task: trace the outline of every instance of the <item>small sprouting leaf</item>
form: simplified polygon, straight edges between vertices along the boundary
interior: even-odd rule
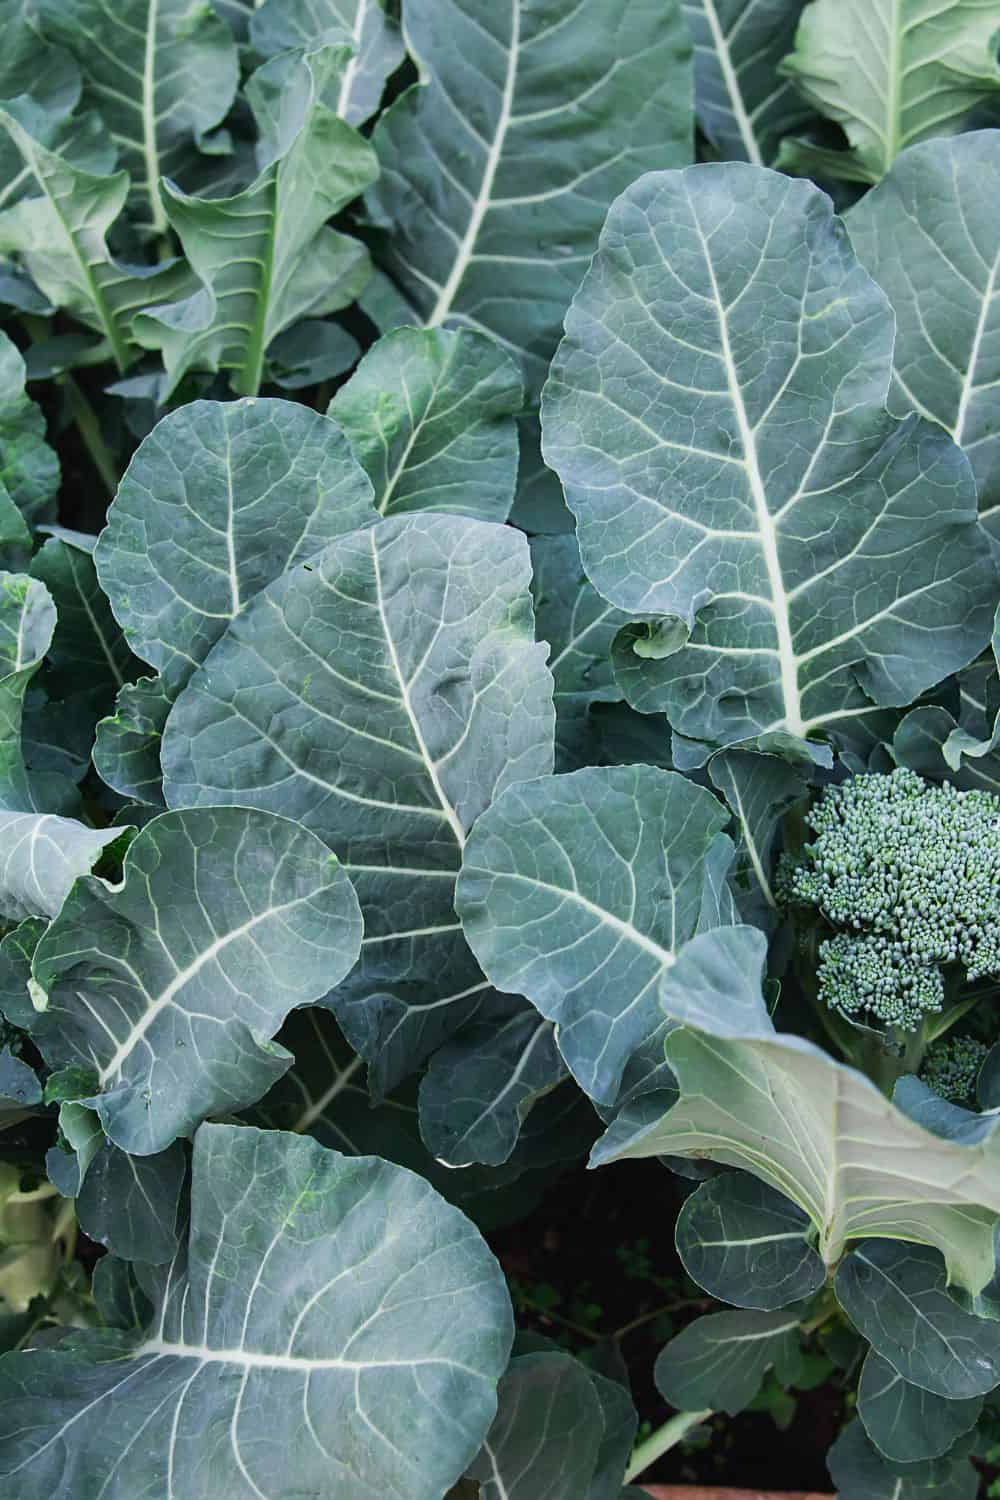
[[[521,380],[514,362],[495,342],[472,332],[403,328],[385,335],[366,353],[353,377],[335,396],[327,412],[344,429],[356,457],[373,483],[376,508],[383,515],[424,510],[449,511],[499,523],[508,519],[519,464],[515,417],[523,402]]]
[[[714,1296],[739,1307],[773,1310],[807,1299],[821,1288],[826,1278],[826,1267],[808,1242],[809,1218],[793,1202],[761,1181],[741,1174],[723,1173],[702,1184],[684,1203],[675,1228],[676,1248],[690,1277]]]

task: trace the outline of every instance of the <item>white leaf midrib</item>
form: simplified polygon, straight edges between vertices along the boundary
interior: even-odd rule
[[[437,326],[448,316],[453,301],[474,253],[474,249],[483,221],[490,206],[493,188],[508,130],[511,123],[518,66],[520,45],[521,0],[511,0],[511,28],[510,47],[500,109],[492,143],[488,151],[479,191],[473,204],[466,230],[459,245],[451,271],[426,322],[427,327]]]

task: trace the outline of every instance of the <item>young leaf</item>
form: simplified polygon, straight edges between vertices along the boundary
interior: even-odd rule
[[[587,768],[567,775],[542,778],[512,788],[480,817],[467,843],[455,903],[466,937],[490,981],[501,991],[524,994],[541,1013],[558,1025],[559,1048],[584,1091],[601,1104],[614,1104],[628,1060],[662,1023],[656,989],[681,944],[701,926],[711,851],[717,848],[726,864],[733,848],[722,831],[729,819],[716,798],[679,775],[641,766],[616,768]]]
[[[292,48],[308,52],[326,43],[349,44],[354,54],[327,102],[348,124],[361,125],[378,109],[386,80],[404,59],[404,47],[397,23],[386,13],[382,0],[266,0],[252,12],[249,31],[254,50],[267,58]]]
[[[469,332],[403,328],[386,335],[369,350],[353,376],[332,400],[327,413],[345,430],[355,455],[374,485],[376,508],[383,515],[424,510],[451,511],[489,521],[506,521],[514,494],[518,462],[518,438],[514,418],[523,403],[520,376],[511,359],[491,340]]]
[[[530,397],[538,394],[570,297],[591,254],[607,205],[638,173],[655,165],[686,163],[691,153],[690,47],[676,0],[639,0],[623,12],[601,0],[584,0],[572,13],[573,46],[567,47],[567,14],[511,0],[405,0],[406,37],[423,79],[393,104],[377,125],[374,138],[383,172],[369,199],[375,219],[393,231],[384,251],[387,266],[430,327],[448,322],[492,333],[523,362]],[[526,182],[525,162],[540,165]]]
[[[180,696],[167,722],[162,751],[166,800],[170,806],[202,806],[229,802],[270,808],[300,821],[338,850],[357,887],[367,923],[360,965],[329,1000],[350,1042],[371,1063],[375,1093],[390,1089],[473,1015],[488,989],[462,937],[453,906],[454,886],[468,829],[494,796],[511,782],[548,773],[552,763],[552,682],[533,634],[527,542],[513,530],[457,516],[398,516],[344,538],[278,580],[237,617]]]
[[[905,1380],[874,1348],[870,1348],[863,1365],[858,1392],[858,1412],[869,1438],[885,1458],[897,1463],[909,1463],[942,1456],[951,1449],[956,1440],[976,1425],[983,1405],[982,1396],[956,1400],[934,1394]]]
[[[55,608],[45,585],[29,576],[0,572],[0,814],[72,811],[78,801],[75,789],[61,774],[28,773],[22,745],[26,694],[50,647],[56,622]]]
[[[914,410],[939,423],[968,454],[978,484],[980,519],[994,537],[1000,537],[1000,438],[993,420],[994,396],[1000,377],[1000,301],[997,296],[1000,256],[993,184],[1000,188],[1000,132],[991,129],[915,146],[899,158],[887,176],[847,216],[851,239],[860,259],[889,296],[897,320],[891,403],[902,411]]]
[[[159,749],[163,730],[173,699],[161,678],[142,677],[137,682],[126,684],[118,694],[112,715],[98,722],[92,756],[95,769],[109,787],[131,801],[159,808],[164,807]]]
[[[168,262],[156,267],[125,266],[113,259],[106,238],[124,208],[130,188],[127,172],[93,173],[45,146],[46,118],[30,98],[20,98],[0,106],[0,126],[15,144],[38,192],[0,212],[0,251],[19,252],[29,273],[54,306],[66,310],[103,336],[120,373],[138,353],[132,339],[135,313],[149,304],[178,294],[191,280],[182,262]]]
[[[747,161],[757,165],[772,165],[783,137],[805,123],[812,113],[791,81],[778,73],[778,65],[793,44],[803,0],[684,0],[683,8],[694,46],[695,102],[699,126],[722,159]]]
[[[47,652],[47,662],[39,680],[49,697],[65,705],[65,713],[106,712],[114,701],[115,693],[137,674],[140,665],[132,655],[97,578],[91,548],[67,537],[49,537],[31,561],[30,574],[44,583],[56,605],[57,617],[54,634]]]
[[[793,1202],[755,1178],[724,1172],[706,1182],[686,1199],[676,1222],[675,1236],[678,1253],[690,1277],[715,1297],[740,1307],[775,1310],[809,1298],[823,1286],[827,1270],[808,1242],[809,1219]]]
[[[24,1060],[12,1054],[8,1046],[0,1054],[0,1129],[5,1129],[34,1113],[43,1100],[42,1086],[36,1073]]]
[[[230,109],[238,82],[237,50],[229,27],[206,6],[192,7],[189,0],[117,0],[112,7],[100,0],[37,0],[37,11],[46,35],[64,46],[78,60],[85,80],[85,97],[100,113],[136,189],[138,222],[163,235],[168,226],[158,191],[161,177],[182,177],[192,157],[197,157],[197,140],[221,122]]]
[[[128,1471],[130,1492],[154,1492],[168,1478],[176,1493],[194,1497],[203,1490],[206,1433],[212,1433],[213,1485],[230,1500],[288,1500],[308,1494],[405,1494],[413,1500],[438,1500],[477,1452],[496,1411],[496,1384],[506,1364],[512,1335],[510,1303],[499,1267],[474,1227],[417,1176],[374,1158],[345,1158],[306,1138],[234,1126],[204,1125],[195,1137],[188,1251],[161,1274],[141,1274],[141,1284],[156,1305],[147,1333],[73,1330],[59,1346],[0,1358],[0,1473],[21,1492],[87,1494],[94,1475]]]
[[[845,152],[824,151],[815,156],[807,143],[789,142],[779,159],[778,166],[807,173],[815,169],[861,183],[877,183],[905,147],[925,138],[956,133],[971,108],[1000,89],[995,40],[997,17],[990,0],[919,0],[901,6],[897,0],[814,0],[804,8],[793,50],[781,67],[812,105],[843,128],[852,149]]]
[[[863,1243],[842,1261],[836,1276],[836,1296],[855,1326],[882,1357],[908,1382],[941,1397],[958,1400],[987,1394],[1000,1380],[1000,1326],[993,1320],[966,1311],[948,1294],[945,1267],[940,1256],[925,1245],[880,1240]]]
[[[378,170],[375,155],[368,143],[324,102],[351,60],[346,48],[326,47],[307,55],[283,53],[259,69],[246,88],[260,134],[259,173],[248,189],[228,198],[195,197],[168,182],[163,187],[167,216],[202,287],[187,300],[153,309],[136,324],[137,335],[147,347],[160,349],[168,373],[167,396],[189,370],[227,370],[235,391],[253,397],[259,389],[269,345],[280,333],[303,318],[322,316],[353,301],[367,277],[367,254],[360,243],[329,228],[325,222],[372,182]]]
[[[604,1424],[601,1406],[584,1365],[566,1353],[530,1353],[513,1359],[498,1387],[498,1413],[480,1453],[466,1473],[479,1483],[479,1500],[581,1500],[586,1494],[596,1468]]]
[[[45,998],[29,1029],[50,1067],[86,1066],[96,1070],[101,1091],[82,1101],[96,1111],[108,1136],[124,1150],[145,1156],[160,1152],[210,1114],[236,1109],[260,1097],[290,1059],[270,1041],[290,1008],[316,1000],[343,977],[357,959],[362,924],[352,886],[327,848],[309,831],[268,813],[242,808],[220,808],[204,813],[168,812],[146,824],[126,853],[122,886],[112,887],[94,877],[78,880],[33,955],[34,992]]]
[[[552,365],[542,407],[545,458],[559,472],[576,516],[583,563],[598,590],[621,609],[659,622],[622,633],[615,666],[630,703],[644,712],[665,711],[679,734],[716,745],[800,741],[870,711],[872,703],[902,705],[973,658],[985,640],[996,587],[989,538],[977,523],[975,486],[968,460],[944,432],[913,417],[898,423],[885,410],[895,324],[885,296],[860,267],[824,196],[813,186],[737,162],[647,175],[613,206],[596,256],[567,317],[567,334]]]
[[[781,1311],[745,1311],[717,1313],[695,1319],[658,1354],[654,1376],[659,1393],[678,1410],[722,1409],[734,1416],[756,1396],[767,1370],[776,1363],[780,1366],[797,1352],[799,1327],[803,1310],[801,1305]]]
[[[590,713],[593,703],[620,701],[621,693],[614,679],[610,658],[611,642],[628,617],[605,600],[594,589],[584,573],[575,535],[534,537],[531,543],[533,571],[532,589],[535,605],[538,638],[550,643],[550,666],[555,682],[556,732],[556,769],[569,772],[601,758]]]
[[[661,1001],[669,1017],[682,1024],[667,1037],[666,1054],[680,1091],[679,1101],[656,1122],[643,1121],[629,1138],[616,1134],[595,1149],[592,1162],[667,1154],[709,1160],[746,1170],[800,1206],[818,1233],[818,1253],[828,1266],[836,1265],[850,1240],[864,1237],[906,1238],[938,1248],[947,1259],[949,1279],[975,1295],[990,1282],[995,1270],[994,1231],[1000,1209],[1000,1135],[988,1124],[974,1144],[956,1143],[931,1134],[888,1101],[863,1074],[838,1063],[803,1037],[775,1033],[759,985],[767,944],[758,929],[737,927],[702,933],[687,944],[661,983]]]
[[[538,1098],[548,1092],[566,1077],[566,1069],[556,1044],[553,1027],[520,997],[496,997],[485,1000],[475,1020],[435,1053],[420,1084],[419,1102],[421,1135],[432,1156],[452,1167],[462,1167],[474,1161],[496,1166],[507,1160],[516,1146],[522,1122]]]
[[[6,922],[18,922],[30,916],[54,917],[58,914],[75,880],[91,871],[107,847],[123,837],[122,827],[92,828],[67,817],[0,809],[0,917]]]
[[[722,794],[733,813],[739,832],[736,856],[730,878],[744,920],[765,927],[774,920],[777,908],[773,887],[775,851],[784,815],[806,794],[807,784],[784,759],[740,750],[731,750],[715,755],[709,763],[709,776],[714,787]]]
[[[33,525],[53,519],[55,498],[60,484],[60,468],[58,456],[46,441],[46,424],[43,412],[25,393],[26,371],[24,361],[19,351],[6,334],[0,330],[0,481],[5,493],[26,522]]]

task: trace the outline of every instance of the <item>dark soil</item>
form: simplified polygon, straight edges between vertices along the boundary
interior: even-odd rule
[[[537,1331],[595,1362],[604,1373],[624,1379],[626,1367],[641,1421],[655,1430],[671,1413],[652,1381],[653,1364],[664,1343],[694,1317],[720,1308],[686,1277],[673,1245],[673,1224],[689,1184],[652,1161],[626,1162],[598,1171],[574,1170],[553,1187],[531,1217],[489,1236],[514,1289],[519,1327]],[[831,1485],[824,1458],[844,1419],[844,1394],[831,1380],[813,1390],[797,1393],[779,1414],[789,1424],[780,1429],[770,1411],[750,1411],[735,1418],[717,1417],[695,1440],[668,1453],[642,1477],[648,1483],[724,1484],[749,1488],[830,1491]]]

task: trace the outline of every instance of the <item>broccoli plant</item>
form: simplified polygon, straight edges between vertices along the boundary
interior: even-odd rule
[[[963,1035],[940,1039],[929,1048],[920,1071],[920,1078],[942,1098],[949,1102],[967,1106],[975,1102],[978,1075],[989,1050],[986,1044],[973,1037]]]

